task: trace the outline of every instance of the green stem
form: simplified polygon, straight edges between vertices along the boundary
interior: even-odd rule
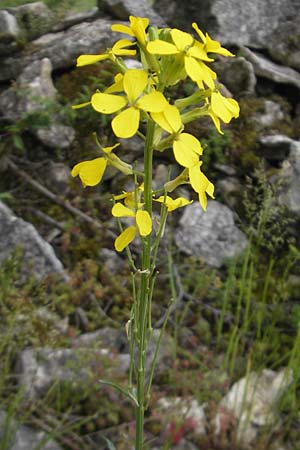
[[[141,283],[138,301],[138,317],[134,319],[138,321],[137,326],[138,331],[137,342],[138,357],[137,378],[137,398],[138,404],[136,408],[136,435],[135,450],[143,450],[144,430],[145,393],[145,362],[147,346],[147,334],[149,315],[149,295],[151,283],[151,234],[143,239],[142,267],[141,276]],[[144,154],[144,197],[145,209],[152,217],[152,170],[153,146],[155,123],[149,118],[147,129]]]

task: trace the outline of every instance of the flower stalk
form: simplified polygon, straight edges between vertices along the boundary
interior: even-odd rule
[[[193,201],[176,195],[176,189],[183,184],[191,186],[205,211],[207,204],[207,195],[214,199],[214,186],[202,171],[202,146],[197,137],[185,132],[184,127],[188,123],[209,115],[218,132],[222,134],[221,122],[228,123],[239,115],[239,105],[234,99],[226,98],[220,93],[216,82],[217,74],[208,66],[213,60],[211,54],[219,53],[224,56],[234,56],[229,51],[201,31],[196,24],[192,25],[197,36],[175,29],[160,29],[149,27],[149,19],[130,16],[128,25],[114,24],[111,30],[128,35],[130,39],[121,39],[102,55],[80,55],[76,63],[79,67],[109,59],[114,63],[119,72],[115,75],[114,83],[103,91],[92,94],[89,101],[74,108],[91,107],[100,114],[112,115],[111,128],[116,138],[129,139],[136,135],[142,137],[144,144],[143,171],[136,171],[137,163],[131,165],[120,159],[115,149],[121,144],[115,143],[108,147],[103,147],[95,135],[95,141],[99,157],[76,164],[71,171],[73,176],[79,176],[84,186],[96,186],[102,179],[107,166],[112,166],[124,175],[132,177],[134,186],[133,192],[124,192],[113,196],[112,215],[116,218],[120,233],[115,240],[114,246],[117,252],[126,252],[131,270],[133,301],[129,319],[125,325],[129,344],[130,362],[127,388],[101,380],[121,392],[134,402],[136,423],[135,450],[144,450],[144,416],[150,400],[152,383],[160,347],[170,314],[174,307],[174,286],[170,285],[171,297],[164,317],[159,320],[160,333],[152,361],[148,365],[147,350],[152,333],[152,317],[151,306],[158,272],[156,268],[160,243],[166,228],[167,215]],[[172,147],[175,162],[181,167],[180,174],[172,180],[168,174],[161,190],[153,191],[153,162],[155,154],[160,154]],[[194,84],[194,92],[186,98],[170,99],[169,89],[189,78]],[[143,67],[139,69],[129,69],[122,57],[139,56]],[[157,221],[157,231],[153,230],[153,211],[156,204],[161,203],[160,215]],[[141,244],[140,258],[130,246],[135,239],[139,239]],[[143,128],[147,124],[145,137]],[[164,95],[168,88],[168,98]],[[151,367],[148,373],[145,367]]]

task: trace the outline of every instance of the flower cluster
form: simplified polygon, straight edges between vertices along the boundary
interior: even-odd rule
[[[97,92],[92,95],[90,101],[77,107],[89,105],[96,111],[102,114],[113,115],[111,125],[114,135],[118,138],[130,138],[138,133],[142,136],[141,127],[143,122],[152,121],[155,125],[154,150],[163,151],[171,146],[176,161],[182,168],[181,174],[174,180],[170,180],[165,186],[165,194],[153,200],[164,203],[169,212],[190,202],[185,199],[173,199],[166,194],[172,191],[180,184],[188,183],[197,194],[201,205],[205,211],[207,203],[207,195],[214,198],[214,187],[202,171],[201,157],[203,150],[198,138],[184,131],[184,125],[203,116],[210,117],[219,133],[223,133],[221,123],[227,124],[239,115],[239,105],[234,99],[225,97],[217,80],[217,75],[210,66],[216,54],[228,57],[235,56],[209,36],[201,31],[196,23],[192,24],[195,35],[176,29],[159,29],[149,26],[149,19],[130,16],[130,25],[116,24],[111,27],[113,31],[128,35],[130,39],[121,39],[103,54],[97,55],[81,55],[77,61],[77,66],[92,64],[107,59],[111,59],[119,70],[112,85],[102,92]],[[126,193],[117,199],[124,200],[124,204],[120,202],[114,204],[112,214],[116,217],[133,217],[134,224],[124,230],[115,242],[116,249],[121,252],[134,238],[137,232],[142,237],[148,236],[152,231],[151,216],[139,199],[132,200],[132,193]],[[72,169],[72,176],[79,176],[85,186],[94,186],[100,182],[107,164],[113,165],[126,174],[134,173],[132,167],[119,159],[112,151],[118,144],[106,148],[100,147],[103,156],[90,161],[81,162]],[[194,93],[188,97],[179,99],[172,103],[164,94],[166,88],[186,79],[190,79],[195,85]],[[139,69],[128,69],[122,57],[130,57],[139,55],[143,67]],[[139,189],[139,197],[144,194]]]

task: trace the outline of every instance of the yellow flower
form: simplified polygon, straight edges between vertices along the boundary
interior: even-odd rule
[[[187,74],[192,80],[200,83],[205,82],[212,90],[214,87],[214,81],[216,78],[216,73],[207,66],[203,61],[209,62],[214,60],[207,56],[207,53],[204,48],[204,45],[194,39],[192,35],[177,29],[172,29],[171,32],[173,43],[158,39],[151,41],[147,44],[148,53],[162,55],[171,55],[182,54],[184,59],[184,66]]]
[[[119,32],[123,33],[136,38],[139,44],[143,45],[144,46],[146,42],[146,33],[145,31],[149,24],[149,20],[150,19],[131,16],[129,16],[130,23],[129,27],[125,25],[121,24],[115,24],[111,26],[112,31]]]
[[[211,117],[219,133],[224,134],[221,129],[220,124],[220,119],[225,123],[229,123],[232,118],[237,118],[239,115],[240,109],[239,105],[237,101],[231,98],[224,97],[220,92],[215,91],[211,94],[211,98],[210,105],[208,111],[209,116]]]
[[[134,218],[135,224],[126,228],[117,238],[115,241],[115,249],[119,252],[123,251],[134,239],[138,232],[140,236],[144,237],[148,236],[152,230],[152,221],[150,216],[148,212],[142,209],[143,205],[142,203],[138,203],[134,208],[134,193],[125,193],[115,198],[125,198],[125,203],[127,206],[124,205],[120,202],[115,203],[112,209],[112,215],[117,218],[128,217]]]
[[[91,64],[107,59],[114,59],[115,56],[133,56],[136,54],[136,50],[127,49],[126,47],[131,46],[136,44],[126,39],[121,39],[115,43],[111,49],[107,51],[107,53],[96,55],[93,54],[89,55],[82,55],[77,58],[77,62],[76,66],[79,67]]]
[[[196,164],[199,160],[199,155],[202,155],[203,150],[199,141],[191,134],[182,132],[182,124],[179,110],[173,105],[168,105],[161,113],[151,113],[151,116],[156,123],[163,129],[169,133],[174,134],[173,145],[173,150],[174,156],[177,162],[184,167],[190,167]]]
[[[162,203],[164,203],[168,210],[168,212],[171,212],[181,207],[183,207],[187,205],[192,203],[192,201],[190,201],[183,197],[179,197],[175,199],[170,198],[172,197],[166,196],[161,196],[158,198],[153,200]]]
[[[207,32],[204,36],[204,33],[199,29],[198,25],[194,22],[192,26],[195,30],[204,44],[204,50],[208,53],[216,53],[225,56],[229,56],[233,57],[235,55],[230,52],[230,51],[223,47],[221,45],[218,41],[212,40]]]
[[[189,175],[190,183],[195,192],[198,193],[199,201],[203,209],[206,210],[207,204],[207,200],[206,193],[212,198],[214,198],[214,186],[208,179],[201,170],[200,167],[202,164],[201,160],[198,163],[188,169],[189,171]]]
[[[89,186],[94,186],[101,182],[104,173],[108,163],[108,159],[105,155],[104,157],[99,157],[92,160],[84,161],[77,164],[72,168],[71,175],[74,177],[79,176],[82,182],[84,187]],[[102,147],[103,152],[108,155],[112,152],[113,149],[120,145],[119,143],[113,146],[109,147]]]
[[[123,78],[120,77],[112,87],[104,93],[96,93],[92,96],[91,101],[92,107],[98,112],[105,114],[109,114],[117,112],[121,110],[113,119],[111,125],[116,136],[122,138],[130,138],[137,132],[140,120],[140,110],[151,112],[157,112],[161,111],[169,104],[161,92],[155,91],[142,96],[143,92],[148,84],[148,75],[144,70],[134,69],[130,69],[125,74]],[[124,96],[116,95],[109,93],[122,87],[126,95]],[[128,108],[122,110],[127,104]]]

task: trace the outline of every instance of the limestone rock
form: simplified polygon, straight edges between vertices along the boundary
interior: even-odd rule
[[[179,225],[175,233],[175,241],[179,249],[185,254],[202,257],[207,264],[214,267],[220,267],[226,258],[231,258],[243,252],[247,244],[246,236],[237,228],[234,222],[234,214],[227,206],[223,205],[216,201],[208,201],[207,209],[205,213],[197,202],[185,207],[183,215],[180,220]]]
[[[35,61],[45,58],[49,58],[54,69],[67,68],[74,66],[76,62],[76,58],[81,54],[90,53],[98,53],[106,50],[107,46],[110,48],[115,41],[120,38],[120,33],[112,33],[111,28],[112,22],[105,19],[98,19],[92,22],[84,22],[73,26],[66,30],[53,33],[46,34],[31,42],[27,52],[11,56],[3,59],[0,68],[0,81],[16,78],[23,68],[31,64]]]
[[[290,144],[290,153],[288,158],[283,162],[282,167],[277,175],[273,179],[275,186],[279,180],[279,187],[276,194],[280,203],[288,208],[290,212],[300,218],[300,141],[292,141]]]
[[[285,84],[293,86],[300,90],[300,74],[295,70],[291,68],[282,66],[272,62],[265,57],[257,53],[256,53],[245,47],[243,47],[242,52],[243,56],[253,65],[254,69],[256,75],[270,80],[280,84]]]
[[[272,58],[282,64],[293,68],[300,71],[300,57],[299,34],[300,19],[299,16],[296,20],[292,20],[292,19],[280,22],[277,28],[269,37],[267,43],[268,52]]]
[[[20,36],[21,32],[15,17],[7,11],[3,10],[0,10],[0,55],[6,55],[11,53],[11,52],[16,50],[18,46],[17,41]]]
[[[237,57],[235,58],[222,58],[221,60],[214,64],[214,70],[216,70],[220,82],[225,84],[225,85],[233,95],[237,98],[248,96],[254,96],[255,94],[256,78],[252,64],[243,57]]]
[[[4,447],[10,450],[31,450],[38,447],[42,444],[43,450],[62,450],[61,446],[57,444],[54,440],[50,438],[48,439],[45,433],[41,431],[37,431],[27,426],[22,425],[18,423],[14,419],[10,417],[8,418],[6,411],[0,411],[0,442],[4,442],[4,439],[8,439],[9,447]]]
[[[49,274],[54,273],[59,273],[65,280],[67,278],[61,262],[56,256],[52,247],[42,238],[34,227],[20,218],[16,217],[13,213],[7,206],[0,202],[0,262],[2,262],[11,256],[12,252],[18,248],[22,249],[22,264],[20,277],[22,281],[33,275],[38,279],[42,279]]]
[[[56,20],[54,13],[48,8],[44,2],[40,1],[32,3],[24,4],[20,6],[16,7],[8,8],[8,11],[15,16],[18,24],[22,31],[23,38],[30,41],[52,30]]]
[[[273,135],[264,135],[259,137],[260,150],[260,154],[265,158],[272,161],[283,161],[289,156],[293,142],[295,142],[287,136],[278,134]]]
[[[147,0],[138,0],[140,1],[132,0],[98,0],[98,7],[100,11],[107,11],[117,18],[121,20],[128,21],[128,17],[131,15],[138,17],[147,17],[150,21],[150,25],[155,25],[161,27],[167,26],[162,17],[157,14],[150,5]]]
[[[282,109],[280,104],[270,100],[263,100],[263,104],[261,109],[252,118],[253,121],[257,130],[260,130],[264,128],[269,128],[275,125],[275,123],[284,119],[285,115]]]
[[[100,349],[84,348],[60,349],[44,348],[38,351],[29,348],[24,350],[19,354],[16,369],[20,385],[24,387],[24,394],[29,398],[36,399],[46,394],[53,383],[62,383],[67,382],[78,390],[83,384],[95,383],[95,376],[107,379],[125,374],[129,368],[130,358],[129,354],[123,354],[113,353],[109,350],[104,348]]]
[[[15,122],[29,115],[40,113],[40,116],[44,116],[46,121],[45,125],[37,126],[33,123],[29,130],[45,145],[51,148],[68,148],[74,139],[75,133],[74,129],[61,123],[61,119],[58,112],[55,114],[47,112],[47,105],[49,102],[59,110],[59,105],[56,99],[56,91],[51,77],[52,67],[51,62],[47,57],[39,61],[36,61],[24,69],[19,76],[15,85],[3,92],[0,96],[0,111],[6,120]]]
[[[167,21],[172,26],[183,26],[186,30],[190,32],[191,22],[194,21],[205,31],[209,32],[213,38],[219,40],[223,45],[230,44],[239,46],[244,45],[256,48],[267,48],[269,35],[276,34],[279,26],[287,21],[295,23],[295,27],[299,29],[299,4],[298,0],[285,0],[284,2],[280,0],[254,0],[250,2],[246,0],[204,0],[200,4],[198,0],[191,0],[183,4],[181,0],[162,0],[154,2],[154,7]],[[277,33],[277,41],[279,37]]]
[[[261,374],[251,372],[247,377],[243,378],[234,384],[228,393],[222,400],[219,406],[219,410],[215,422],[217,436],[221,431],[226,432],[222,427],[222,423],[230,423],[230,415],[237,425],[237,439],[245,445],[251,444],[257,438],[262,427],[271,425],[274,427],[278,424],[279,418],[279,413],[277,406],[281,396],[292,382],[293,378],[293,374],[291,370],[282,370],[278,372],[268,369],[264,369]]]

